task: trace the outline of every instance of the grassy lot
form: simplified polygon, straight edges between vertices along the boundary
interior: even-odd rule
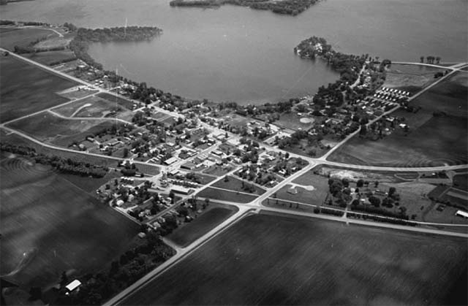
[[[123,251],[139,229],[137,225],[105,205],[101,204],[71,183],[50,171],[48,167],[31,163],[26,159],[13,158],[0,162],[0,192],[2,203],[0,210],[1,220],[0,227],[2,235],[0,266],[1,274],[7,274],[18,268],[17,272],[11,275],[12,279],[25,286],[47,286],[59,280],[62,271],[74,271],[74,275],[80,275],[98,270]]]
[[[2,108],[0,115],[0,122],[4,122],[66,102],[66,99],[54,93],[76,85],[74,82],[65,79],[14,58],[10,56],[6,57],[2,56],[0,59],[0,93]]]
[[[296,187],[297,194],[292,194],[287,191],[292,186],[288,184],[276,192],[276,196],[278,199],[282,199],[290,201],[295,202],[310,204],[319,205],[323,203],[327,195],[328,189],[328,185],[325,187],[312,190],[307,190],[301,187]]]
[[[87,135],[96,133],[97,132],[112,125],[112,121],[94,120],[71,120],[65,119],[55,116],[49,112],[45,112],[28,118],[16,121],[8,125],[10,128],[21,131],[41,141],[57,145],[63,147],[67,147],[74,141],[83,141]]]
[[[131,110],[133,110],[133,107],[135,103],[128,100],[124,98],[115,96],[107,93],[99,93],[97,96],[103,99],[115,104],[116,103],[125,108]]]
[[[236,191],[247,193],[242,187],[242,180],[239,179],[233,176],[228,176],[228,180],[226,183],[224,179],[218,180],[215,184],[211,185],[214,187]],[[266,192],[265,191],[264,189],[257,186],[248,181],[244,181],[245,186],[246,185],[253,185],[255,189],[255,194],[260,195],[261,195]]]
[[[408,92],[414,93],[420,91],[423,87],[427,86],[435,81],[434,74],[438,72],[444,72],[445,69],[424,66],[410,65],[392,64],[392,65],[389,71],[387,71],[384,87],[395,88],[410,91]]]
[[[122,177],[121,173],[116,171],[110,170],[108,174],[101,178],[95,178],[82,176],[78,175],[61,173],[57,174],[62,178],[70,182],[79,188],[87,193],[91,194],[96,195],[96,190],[103,185],[116,178]]]
[[[438,166],[448,164],[468,164],[468,140],[466,136],[468,128],[468,105],[466,101],[468,94],[468,77],[461,74],[455,74],[447,80],[439,84],[413,101],[414,106],[421,106],[422,108],[417,114],[409,113],[399,109],[394,115],[398,116],[404,116],[410,127],[410,132],[406,137],[402,129],[397,128],[390,136],[378,141],[373,141],[355,137],[344,145],[330,156],[330,160],[363,165],[398,166],[408,167],[425,166]],[[446,116],[436,117],[432,115],[434,111],[444,111]]]
[[[201,237],[207,233],[212,229],[221,223],[237,211],[237,208],[234,206],[229,206],[217,204],[210,204],[210,207],[200,215],[193,221],[189,223],[186,223],[182,226],[177,228],[173,233],[168,236],[169,239],[181,247],[185,247]]]
[[[425,235],[387,229],[350,225],[329,221],[261,214],[245,218],[210,241],[173,267],[121,302],[125,305],[174,305],[178,304],[203,305],[360,305],[445,304],[454,303],[466,304],[467,245],[465,240],[438,236]]]
[[[458,174],[453,177],[453,187],[463,190],[468,192],[468,174]]]
[[[223,167],[215,165],[204,170],[203,173],[204,173],[215,176],[222,176],[230,172],[232,169],[229,167],[225,169],[223,169]]]
[[[258,197],[254,195],[242,194],[244,193],[232,192],[208,187],[204,189],[196,195],[199,197],[208,198],[214,200],[228,201],[238,203],[248,203],[256,199]]]
[[[453,207],[447,206],[444,208],[442,212],[437,210],[437,207],[441,204],[436,204],[425,216],[425,221],[428,222],[440,223],[453,224],[461,224],[468,225],[468,219],[462,218],[464,217],[456,216],[455,214],[459,209]],[[468,230],[465,228],[464,233]]]
[[[283,128],[292,130],[296,130],[300,129],[307,130],[314,125],[312,124],[314,123],[309,123],[307,124],[299,122],[302,117],[298,117],[297,113],[294,112],[286,114],[286,113],[281,114],[280,119],[272,123]]]
[[[98,92],[97,90],[64,90],[66,91],[58,92],[57,94],[71,100],[74,99],[79,99],[84,97]]]
[[[14,51],[14,46],[18,46],[25,47],[38,39],[49,36],[49,37],[58,36],[56,33],[50,30],[37,28],[0,28],[0,46],[11,51]]]
[[[75,59],[76,57],[72,51],[66,50],[62,50],[60,51],[56,51],[40,52],[36,53],[24,54],[23,56],[28,58],[39,63],[49,66],[59,61],[71,59],[71,58]]]

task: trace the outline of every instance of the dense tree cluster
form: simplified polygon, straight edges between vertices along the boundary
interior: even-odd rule
[[[89,44],[95,42],[129,41],[141,41],[153,39],[156,35],[160,34],[162,30],[156,27],[148,27],[131,26],[127,27],[120,27],[97,29],[92,29],[80,28],[77,30],[75,38],[70,43],[69,48],[74,51],[76,56],[85,62],[89,65],[101,70],[102,70],[102,65],[96,62],[88,53]]]
[[[174,0],[170,2],[170,6],[195,6],[206,7],[219,6],[222,4],[229,4],[249,7],[253,9],[264,10],[269,10],[275,13],[280,14],[284,14],[296,16],[307,9],[312,5],[319,1],[317,0],[285,0],[279,1],[257,0],[198,0],[192,1],[178,0]]]
[[[105,167],[93,165],[89,163],[73,160],[69,158],[65,158],[53,155],[48,155],[40,154],[36,153],[35,149],[23,146],[17,146],[6,143],[0,143],[0,150],[17,154],[33,158],[35,162],[40,163],[46,165],[50,165],[59,172],[79,175],[86,176],[91,176],[97,178],[104,177],[107,173],[109,169]]]

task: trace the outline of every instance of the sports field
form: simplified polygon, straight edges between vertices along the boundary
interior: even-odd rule
[[[30,114],[69,101],[55,93],[76,85],[76,83],[53,74],[21,61],[11,56],[0,56],[0,89],[1,105],[0,122],[4,122]]]
[[[98,271],[126,249],[127,245],[138,232],[138,226],[109,207],[99,203],[84,191],[52,172],[48,167],[20,158],[4,158],[0,164],[0,193],[1,199],[0,214],[1,218],[0,229],[2,236],[0,263],[0,273],[25,286],[46,286],[58,281],[63,271],[73,271],[74,276]]]
[[[122,301],[123,305],[314,305],[419,305],[466,303],[467,240],[418,234],[394,230],[360,226],[322,220],[260,214],[247,217],[214,238],[176,265]]]
[[[394,112],[391,116],[406,117],[405,123],[411,128],[407,136],[402,129],[397,127],[393,133],[381,140],[375,141],[360,138],[356,136],[329,156],[329,160],[363,165],[417,167],[422,166],[436,166],[468,163],[468,140],[466,136],[468,132],[468,106],[466,102],[468,98],[468,75],[461,73],[456,73],[410,103],[415,107],[422,106],[421,110],[415,114],[401,110]],[[439,112],[441,116],[433,116],[434,112]]]

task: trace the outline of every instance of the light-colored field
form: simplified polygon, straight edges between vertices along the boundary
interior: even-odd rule
[[[466,297],[466,278],[467,264],[466,259],[467,245],[466,240],[417,234],[373,227],[364,227],[328,221],[261,214],[247,217],[220,234],[173,267],[122,301],[123,305],[226,305],[230,304],[241,305],[390,305],[447,304],[450,297],[462,305]]]

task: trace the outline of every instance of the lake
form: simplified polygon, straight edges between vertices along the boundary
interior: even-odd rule
[[[314,35],[326,38],[338,51],[354,54],[367,54],[397,61],[419,61],[420,56],[439,56],[446,62],[467,61],[468,34],[466,12],[468,8],[468,2],[463,0],[353,0],[328,0],[322,1],[296,17],[279,15],[270,12],[232,6],[224,6],[217,9],[179,8],[169,7],[169,1],[153,0],[124,1],[119,0],[37,0],[25,2],[11,3],[0,8],[2,19],[43,21],[60,24],[67,22],[86,27],[106,27],[130,25],[150,25],[162,28],[164,33],[149,43],[125,43],[95,44],[90,49],[90,54],[108,70],[118,70],[119,74],[136,81],[145,81],[151,86],[180,95],[197,99],[205,98],[215,101],[236,101],[240,103],[259,103],[312,94],[320,87],[336,80],[338,76],[319,60],[315,62],[302,60],[293,54],[293,48],[302,40]]]

